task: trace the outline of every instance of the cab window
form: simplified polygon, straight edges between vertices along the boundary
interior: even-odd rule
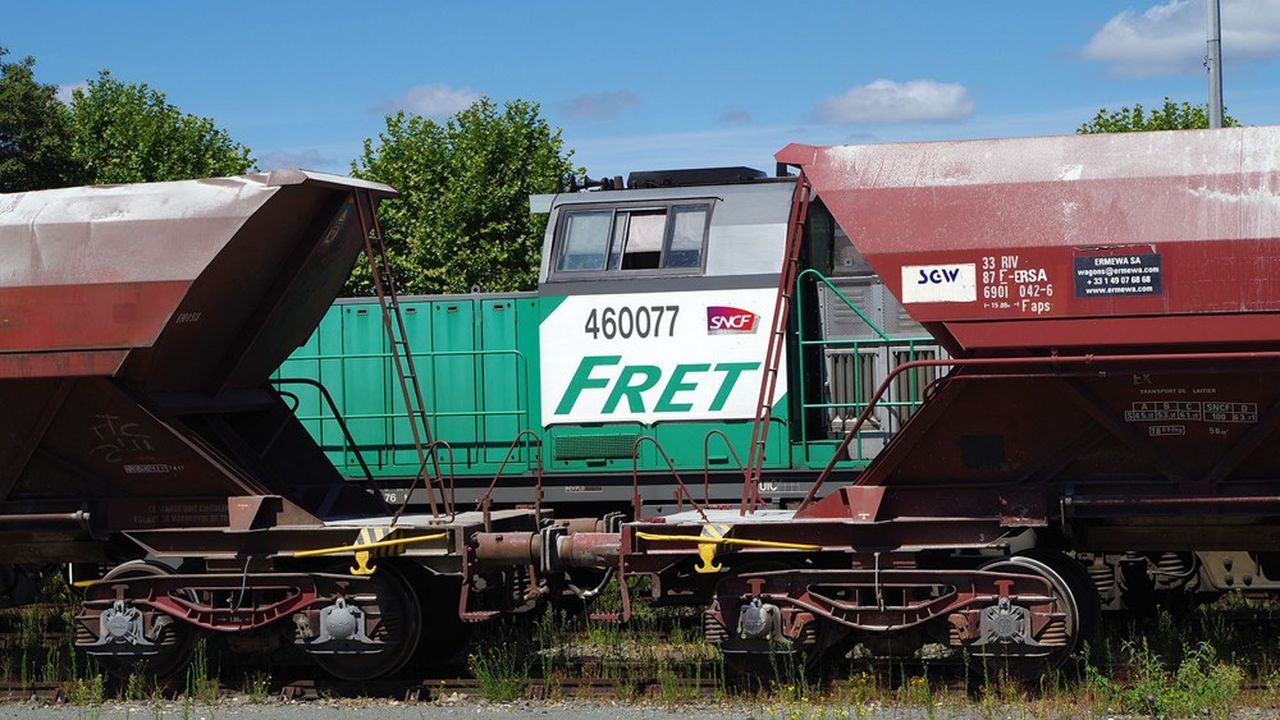
[[[619,216],[626,217],[626,230],[619,243],[623,249],[621,270],[654,269],[661,267],[661,261],[667,217],[667,210],[651,211],[619,212]]]
[[[700,270],[703,265],[710,209],[709,203],[695,203],[567,210],[562,213],[556,240],[556,260],[554,266],[556,274],[653,272],[661,273],[667,270],[684,273]]]
[[[689,268],[701,266],[701,256],[706,223],[706,206],[673,207],[672,238],[664,262],[664,268]]]
[[[612,215],[610,211],[572,212],[565,221],[563,247],[560,255],[558,269],[568,271],[599,271],[605,269],[605,260],[609,245]]]

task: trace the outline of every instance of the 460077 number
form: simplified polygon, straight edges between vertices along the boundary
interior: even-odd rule
[[[634,337],[645,338],[662,336],[673,337],[675,322],[679,312],[679,305],[655,306],[593,308],[588,315],[583,331],[594,339],[598,339],[602,336],[606,339],[622,338],[627,339]],[[666,326],[662,325],[665,318]]]

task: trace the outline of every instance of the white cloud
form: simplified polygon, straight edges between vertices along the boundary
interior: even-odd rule
[[[416,85],[397,98],[384,99],[369,110],[373,113],[386,113],[402,110],[424,116],[441,118],[453,115],[465,109],[482,97],[480,93],[467,88],[455,88],[442,83]]]
[[[893,124],[898,123],[954,122],[968,118],[974,109],[974,102],[963,85],[956,83],[942,83],[931,80],[917,80],[901,83],[884,79],[879,79],[864,85],[854,86],[843,94],[825,99],[816,109],[816,116],[823,121],[840,124],[867,123]]]
[[[596,93],[586,93],[562,102],[558,107],[560,112],[572,118],[586,120],[608,120],[620,115],[623,111],[639,106],[639,98],[629,91],[608,91]]]
[[[961,124],[903,124],[877,126],[873,134],[862,128],[834,125],[768,125],[757,123],[684,132],[618,135],[592,135],[566,131],[565,142],[574,149],[573,163],[586,167],[590,176],[622,174],[630,171],[674,167],[708,167],[744,165],[768,170],[773,167],[773,153],[792,142],[818,145],[839,144],[865,144],[1037,136],[1072,133],[1079,124],[1096,113],[1097,106],[1121,105],[1117,98],[1099,98],[1097,103],[1057,107],[1048,110],[1002,114],[982,113]]]
[[[1117,14],[1092,36],[1081,52],[1084,58],[1108,63],[1113,73],[1126,76],[1148,76],[1192,72],[1201,69],[1206,47],[1205,6],[1203,0],[1170,0],[1139,13],[1129,10]],[[1280,55],[1280,3],[1275,0],[1223,0],[1221,5],[1223,62],[1262,60]]]
[[[59,85],[56,94],[57,99],[66,104],[70,104],[72,100],[72,95],[75,90],[86,90],[88,86],[87,80],[78,82]]]

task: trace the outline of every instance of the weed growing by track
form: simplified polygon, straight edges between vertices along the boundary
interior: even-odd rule
[[[265,702],[269,697],[272,678],[270,674],[261,671],[257,671],[246,675],[244,679],[244,692],[249,701],[258,703]]]
[[[521,698],[528,684],[533,665],[533,635],[516,620],[503,619],[495,622],[485,629],[477,640],[474,651],[468,655],[468,668],[479,683],[480,692],[485,698],[495,702],[507,702]]]
[[[1125,712],[1170,717],[1186,717],[1202,715],[1226,715],[1239,698],[1244,683],[1244,671],[1237,666],[1221,660],[1212,645],[1203,641],[1183,649],[1181,661],[1173,669],[1151,649],[1146,638],[1125,641],[1124,651],[1129,658],[1129,677],[1126,682],[1119,682],[1090,666],[1086,666],[1086,680],[1101,697]]]
[[[207,638],[201,637],[196,642],[191,656],[187,663],[186,683],[184,697],[193,699],[206,705],[216,704],[219,698],[221,688],[216,667],[211,670]]]
[[[511,632],[530,627],[528,649],[534,655],[525,663],[490,664],[487,669],[503,669],[516,686],[540,685],[552,700],[560,695],[554,688],[576,679],[607,679],[621,700],[647,699],[667,706],[722,699],[756,705],[762,717],[789,718],[861,717],[874,708],[897,707],[926,718],[960,715],[994,718],[1013,714],[1034,717],[1068,717],[1122,713],[1171,717],[1219,717],[1242,702],[1274,706],[1280,702],[1279,617],[1270,604],[1250,604],[1235,599],[1178,616],[1162,613],[1145,621],[1108,622],[1098,641],[1074,665],[1028,679],[1009,679],[996,668],[954,656],[941,660],[880,661],[868,655],[830,658],[819,668],[806,667],[792,653],[776,652],[763,680],[741,681],[730,677],[718,652],[700,640],[701,615],[687,611],[639,605],[629,628],[549,610],[533,622],[511,626]],[[509,690],[504,693],[482,691],[492,699],[515,697]],[[506,651],[521,645],[508,639],[501,644]]]

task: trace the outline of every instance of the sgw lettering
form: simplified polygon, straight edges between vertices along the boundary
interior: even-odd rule
[[[960,273],[960,268],[939,268],[927,271],[923,269],[919,270],[919,279],[917,283],[921,285],[930,284],[939,284],[955,282]]]

